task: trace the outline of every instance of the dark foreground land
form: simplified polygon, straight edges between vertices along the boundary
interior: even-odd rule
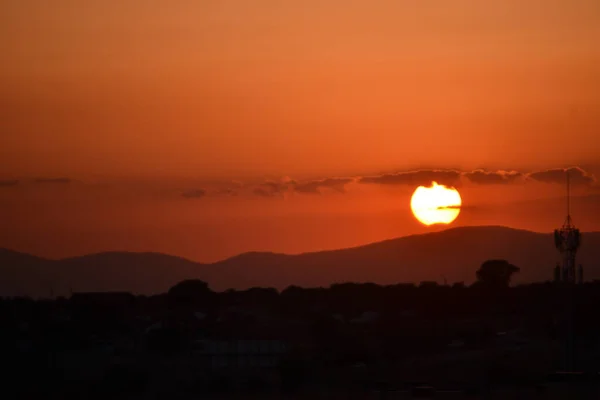
[[[550,375],[563,368],[566,288],[548,283],[508,288],[464,285],[442,286],[435,284],[379,286],[372,284],[340,284],[318,289],[289,288],[281,292],[262,288],[214,293],[202,281],[186,281],[172,288],[167,294],[149,297],[118,293],[78,293],[54,300],[6,299],[0,301],[0,347],[4,366],[2,398],[173,399],[275,399],[336,399],[472,398],[507,399],[600,398],[597,380],[600,363],[600,283],[580,284],[574,292],[573,332],[576,339],[576,369],[586,374]]]

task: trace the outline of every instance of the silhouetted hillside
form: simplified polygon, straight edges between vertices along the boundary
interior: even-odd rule
[[[0,251],[0,290],[3,295],[23,295],[42,296],[66,294],[70,291],[128,291],[141,294],[162,293],[179,281],[190,278],[197,278],[207,281],[213,290],[240,289],[258,286],[282,288],[293,285],[306,287],[325,286],[338,282],[370,282],[384,284],[403,282],[438,281],[472,283],[477,269],[486,259],[506,259],[522,269],[514,278],[515,283],[551,280],[553,268],[559,257],[553,246],[552,235],[500,227],[463,227],[427,234],[410,236],[347,249],[290,255],[252,252],[243,254],[212,264],[201,264],[180,258],[156,253],[104,253],[55,261],[47,260],[6,250]],[[600,271],[596,266],[600,259],[600,233],[584,233],[579,259],[586,267],[585,279],[600,279]]]
[[[212,265],[217,267],[209,280],[214,288],[235,287],[270,286],[282,288],[292,285],[305,286],[326,286],[336,282],[370,282],[384,284],[400,282],[442,281],[471,283],[475,278],[475,272],[482,262],[488,259],[506,259],[521,268],[521,272],[515,276],[515,283],[521,283],[548,280],[552,278],[552,270],[559,258],[551,234],[544,234],[502,227],[461,227],[438,232],[399,238],[348,249],[289,255],[247,253]],[[599,279],[600,273],[596,265],[600,260],[600,233],[585,233],[579,259],[586,267],[586,279]]]
[[[166,292],[170,287],[184,279],[195,276],[202,271],[203,265],[178,257],[155,253],[108,252],[58,260],[49,260],[7,250],[0,250],[0,294],[6,296],[26,296],[40,297],[67,295],[71,292],[106,291],[124,291],[139,294],[154,294]]]
[[[55,280],[53,274],[59,262],[48,260],[27,254],[12,251],[4,249],[0,249],[0,295],[7,296],[21,296],[26,295],[41,296],[49,296],[52,289],[52,285]]]
[[[196,276],[203,269],[203,265],[179,257],[156,253],[108,252],[60,260],[60,268],[66,282],[70,282],[72,290],[83,291],[100,291],[104,290],[119,291],[128,291],[141,294],[149,294],[164,293],[173,285],[185,279]]]

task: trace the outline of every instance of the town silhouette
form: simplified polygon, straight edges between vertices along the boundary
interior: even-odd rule
[[[4,390],[24,398],[281,398],[426,398],[495,398],[521,396],[529,398],[587,398],[598,393],[597,371],[600,322],[593,316],[600,303],[600,281],[577,284],[572,322],[565,319],[565,294],[571,286],[558,280],[510,286],[521,270],[506,260],[486,260],[473,273],[474,283],[424,281],[418,284],[335,283],[327,287],[307,288],[290,286],[281,291],[263,287],[215,292],[203,280],[189,279],[177,283],[165,293],[147,296],[121,292],[75,292],[67,297],[34,300],[26,297],[3,298],[0,303],[2,353],[6,369]],[[575,370],[564,373],[564,345],[567,323],[572,324],[576,345],[573,353]],[[23,384],[23,377],[36,384]]]

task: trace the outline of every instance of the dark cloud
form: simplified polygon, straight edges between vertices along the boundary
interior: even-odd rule
[[[442,209],[440,210],[447,209],[462,209],[462,206],[460,205],[453,205],[449,206],[439,206],[435,208],[438,209]]]
[[[300,183],[296,183],[294,186],[294,190],[299,193],[308,194],[319,194],[321,193],[320,189],[331,189],[336,191],[340,193],[345,193],[345,185],[355,180],[352,178],[327,178],[327,179],[304,182]]]
[[[561,169],[551,169],[543,171],[539,171],[528,174],[528,179],[536,181],[546,183],[566,184],[566,173],[568,172],[570,181],[572,185],[585,186],[591,186],[596,182],[596,178],[591,174],[578,167],[572,167],[567,169],[559,168]]]
[[[19,185],[19,181],[17,180],[0,180],[0,187],[14,187],[18,185]]]
[[[460,182],[461,172],[454,170],[419,170],[415,171],[402,172],[377,176],[364,177],[359,179],[359,183],[368,184],[397,185],[413,185],[411,186],[428,185],[434,181],[440,184],[448,186],[455,186]]]
[[[518,179],[524,176],[524,174],[520,172],[514,171],[495,171],[475,170],[471,172],[466,172],[462,174],[471,182],[479,185],[496,184],[503,184],[514,183]]]
[[[72,183],[72,179],[63,177],[59,177],[57,178],[38,178],[34,179],[34,183],[41,184],[67,184]]]
[[[229,188],[225,188],[223,189],[219,189],[216,193],[216,194],[221,195],[232,196],[236,196],[238,195],[238,191],[235,189]]]
[[[345,193],[347,184],[354,182],[365,184],[392,185],[412,187],[423,185],[429,185],[433,182],[448,186],[459,187],[463,181],[478,185],[499,185],[530,181],[553,183],[564,183],[566,179],[565,169],[553,169],[530,172],[479,169],[471,171],[462,171],[451,169],[446,170],[426,169],[392,173],[354,178],[343,178],[335,177],[309,181],[298,182],[286,177],[279,181],[267,181],[254,187],[253,192],[256,196],[267,197],[282,196],[287,193],[294,192],[304,194],[321,194],[323,189],[336,191],[340,193]],[[593,189],[597,188],[595,176],[579,167],[568,168],[572,184],[589,186]]]
[[[587,172],[581,168],[577,167],[573,167],[568,169],[552,169],[527,173],[516,171],[491,171],[480,169],[472,171],[461,172],[456,170],[421,170],[396,173],[365,177],[359,179],[359,183],[389,185],[405,185],[416,186],[429,184],[433,181],[448,186],[458,186],[462,177],[466,178],[469,182],[479,185],[508,184],[518,182],[522,180],[529,180],[548,183],[562,183],[566,182],[566,176],[565,171],[569,171],[571,183],[575,185],[580,185],[591,186],[596,183],[596,179],[593,174]]]
[[[288,193],[295,192],[303,194],[320,194],[322,189],[327,189],[334,190],[340,193],[345,193],[345,185],[354,181],[354,178],[340,178],[336,177],[310,181],[300,182],[286,177],[279,181],[267,181],[255,187],[252,192],[257,196],[268,197],[282,196]]]
[[[282,196],[286,193],[290,191],[297,182],[288,178],[285,178],[280,181],[267,181],[261,184],[254,188],[253,193],[256,195],[263,197],[267,197]]]
[[[183,193],[182,196],[185,198],[191,198],[189,199],[196,198],[202,198],[206,196],[207,194],[206,190],[202,189],[194,189],[196,190],[191,190]]]

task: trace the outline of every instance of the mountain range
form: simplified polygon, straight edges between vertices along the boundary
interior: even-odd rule
[[[213,290],[242,289],[259,286],[283,289],[291,285],[306,287],[326,286],[341,282],[372,282],[380,284],[429,281],[472,283],[479,265],[489,259],[505,259],[521,268],[514,280],[515,284],[552,280],[554,267],[560,258],[555,248],[552,233],[539,233],[496,226],[474,226],[454,228],[441,231],[403,237],[346,249],[305,253],[292,255],[260,252],[245,253],[216,263],[204,264],[173,256],[157,253],[107,252],[57,260],[52,260],[0,248],[0,296],[54,297],[75,292],[100,291],[124,291],[148,295],[162,293],[181,280],[195,278],[205,280]],[[585,280],[600,279],[600,232],[585,232],[577,262],[584,265]]]

